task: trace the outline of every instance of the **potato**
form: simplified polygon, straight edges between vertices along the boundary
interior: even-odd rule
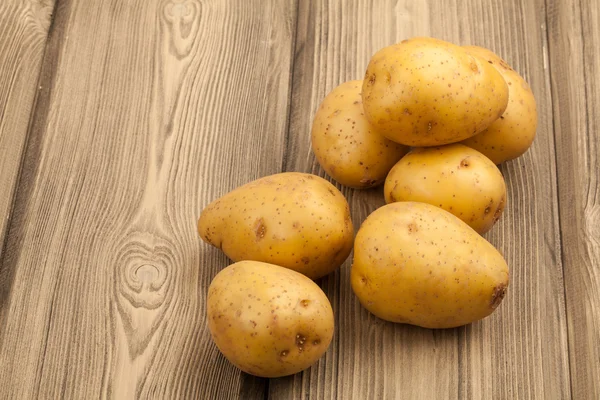
[[[493,162],[477,151],[461,144],[451,144],[446,146],[426,148],[415,148],[396,164],[389,173],[384,186],[385,203],[400,201],[415,201],[427,203],[440,207],[458,217],[480,234],[487,232],[501,216],[506,204],[506,187],[502,174]]]
[[[386,205],[376,210],[367,218],[358,231],[354,247],[354,260],[351,272],[351,285],[362,305],[373,314],[387,321],[410,324],[428,328],[449,328],[464,325],[488,316],[498,307],[505,295],[509,282],[508,266],[500,253],[488,242],[458,218],[440,208],[425,203],[411,202],[399,202]]]
[[[519,157],[526,152],[531,145],[535,137],[537,128],[537,114],[535,98],[527,82],[502,59],[490,50],[475,46],[463,47],[473,55],[479,57],[494,67],[501,73],[508,85],[509,91],[509,100],[507,108],[499,119],[495,121],[486,129],[480,133],[462,142],[464,144],[481,152],[497,164]]]
[[[311,366],[325,353],[331,341],[334,329],[334,317],[330,302],[319,286],[302,274],[276,265],[253,261],[243,261],[231,265],[218,273],[212,281],[208,291],[207,306],[208,326],[214,342],[225,357],[238,368],[250,374],[262,377],[277,377],[294,374]]]
[[[362,81],[355,80],[341,84],[328,94],[321,104],[314,118],[311,135],[313,151],[319,163],[327,173],[338,182],[346,186],[354,188],[367,188],[376,186],[383,183],[387,174],[394,164],[408,151],[408,147],[393,142],[378,133],[364,116],[360,91],[362,86]]]
[[[328,274],[340,266],[348,256],[352,248],[354,233],[348,203],[342,194],[330,183],[324,179],[310,174],[290,172],[277,174],[259,179],[238,188],[208,205],[202,212],[198,222],[198,230],[203,240],[221,249],[232,261],[251,260],[271,263],[295,270],[315,279]]]
[[[407,40],[380,50],[370,60],[365,76],[362,91],[363,104],[367,118],[383,135],[396,142],[415,147],[441,145],[461,141],[482,131],[502,115],[508,103],[508,87],[501,75],[493,66],[471,55],[462,47],[437,39],[420,37]]]

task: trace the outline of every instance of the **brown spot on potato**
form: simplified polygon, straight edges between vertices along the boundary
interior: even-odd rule
[[[308,264],[310,260],[309,257],[305,256],[301,258],[301,261],[306,265]]]
[[[214,245],[211,239],[210,234],[210,228],[207,228],[207,229],[204,235],[205,239],[209,244]]]
[[[473,72],[479,72],[479,70],[477,64],[475,62],[471,62],[470,67]]]
[[[361,184],[369,187],[374,185],[378,182],[376,180],[367,178],[362,178],[360,181]]]
[[[318,345],[322,342],[321,341],[318,337],[317,339],[313,340],[313,345],[317,346]]]
[[[295,340],[296,345],[298,348],[299,352],[302,352],[306,341],[306,337],[302,334],[298,333],[296,336],[296,342]]]
[[[280,355],[281,357],[285,357],[289,354],[289,350],[284,350],[280,352]]]
[[[503,283],[494,288],[494,289],[490,303],[490,307],[495,310],[502,301],[506,294],[507,285]]]
[[[300,301],[301,306],[306,307],[310,304],[310,300],[306,299],[304,299]]]
[[[464,159],[460,162],[460,167],[468,167],[470,166],[470,162],[468,161],[468,157]]]
[[[417,225],[413,222],[412,222],[408,224],[408,232],[411,233],[419,231]]]
[[[512,68],[502,59],[500,59],[499,62],[501,67],[508,70],[512,70]]]
[[[262,239],[266,235],[267,229],[263,218],[259,218],[255,223],[255,229],[256,239],[258,240]]]
[[[376,80],[376,75],[374,74],[372,74],[368,77],[367,82],[369,85],[373,85],[374,84]]]
[[[495,211],[494,216],[494,223],[496,223],[499,219],[501,215],[504,208],[504,205],[505,199],[503,196],[500,200],[499,204]]]

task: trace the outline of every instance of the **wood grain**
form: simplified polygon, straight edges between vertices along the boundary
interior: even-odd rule
[[[510,293],[498,311],[488,319],[457,329],[435,331],[387,323],[374,317],[361,308],[349,285],[350,258],[338,272],[320,281],[332,301],[336,316],[337,330],[331,348],[318,364],[303,374],[271,381],[269,387],[270,398],[311,398],[324,399],[347,398],[456,398],[570,398],[566,321],[560,248],[550,86],[546,55],[545,8],[543,1],[487,1],[453,0],[413,2],[409,1],[329,1],[300,2],[297,28],[289,139],[285,166],[287,170],[306,171],[325,176],[310,151],[309,134],[313,115],[324,96],[337,85],[348,80],[362,78],[369,58],[379,48],[411,36],[429,35],[464,44],[476,44],[488,47],[507,59],[530,83],[538,102],[540,121],[537,139],[533,147],[525,156],[502,167],[508,186],[508,207],[503,218],[487,238],[503,252],[511,268]],[[356,227],[372,211],[383,204],[381,189],[360,192],[342,188],[350,203]]]
[[[238,398],[263,398],[266,381],[242,374],[222,357],[210,339],[205,322],[205,293],[211,278],[228,262],[222,254],[201,244],[196,231],[196,220],[204,204],[243,183],[280,170],[283,159],[296,5],[291,1],[224,2],[191,0],[148,1],[94,0],[83,2],[66,0],[60,2],[44,63],[45,90],[38,100],[1,271],[10,278],[0,281],[10,297],[2,304],[0,339],[0,398]]]
[[[553,99],[555,132],[557,153],[559,203],[569,338],[572,391],[574,399],[600,399],[600,163],[600,115],[600,56],[597,51],[600,46],[600,7],[596,1],[578,1],[551,1],[548,8],[549,56]]]
[[[30,118],[38,88],[38,78],[55,0],[34,1],[4,0],[0,4],[0,198],[0,255],[4,246],[7,224],[12,204]],[[0,287],[4,286],[0,280]]]

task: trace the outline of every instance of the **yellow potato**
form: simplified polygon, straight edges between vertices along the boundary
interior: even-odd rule
[[[509,100],[507,108],[499,119],[495,121],[484,131],[462,142],[464,144],[481,152],[497,164],[519,157],[527,151],[535,138],[537,126],[537,114],[535,98],[527,82],[502,59],[488,49],[475,46],[465,46],[464,48],[472,54],[489,63],[501,73],[508,85],[509,91]]]
[[[493,162],[477,151],[461,144],[451,144],[446,146],[426,148],[415,148],[397,163],[387,176],[384,189],[386,203],[401,201],[415,201],[427,203],[440,207],[458,217],[480,234],[487,232],[500,217],[505,207],[506,199],[506,187],[502,174]]]
[[[207,314],[209,330],[215,343],[224,356],[235,366],[252,375],[271,378],[294,374],[311,366],[325,353],[331,341],[334,329],[334,317],[330,302],[319,286],[305,276],[294,271],[275,265],[252,261],[243,261],[231,265],[217,274],[209,287],[207,301]]]
[[[396,142],[411,146],[436,146],[461,141],[482,131],[502,115],[508,103],[508,87],[501,75],[493,66],[471,55],[461,47],[441,40],[421,37],[407,40],[380,50],[371,58],[366,72],[362,90],[363,104],[367,118],[383,135]]]
[[[408,151],[408,147],[393,142],[378,133],[364,116],[360,91],[362,86],[362,81],[357,80],[344,83],[337,87],[325,97],[314,118],[311,135],[313,151],[318,161],[325,171],[338,182],[346,186],[354,188],[369,188],[383,183],[387,174],[394,164]]]
[[[509,273],[507,265],[501,254],[487,241],[459,219],[442,209],[425,203],[411,202],[399,202],[386,205],[373,212],[365,221],[358,231],[354,248],[354,260],[351,272],[351,285],[362,305],[373,314],[385,320],[415,325],[427,328],[449,328],[464,325],[488,316],[496,309],[504,297],[509,283]]]
[[[310,174],[290,172],[277,174],[259,179],[238,188],[211,203],[202,211],[198,224],[199,234],[203,240],[221,249],[232,261],[251,260],[271,263],[295,270],[315,279],[328,274],[340,266],[348,256],[352,248],[354,232],[347,201],[338,189],[323,178]]]

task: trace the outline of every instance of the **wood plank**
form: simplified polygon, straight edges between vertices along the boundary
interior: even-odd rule
[[[7,225],[9,218],[28,128],[30,117],[38,87],[37,83],[55,0],[34,1],[4,0],[0,4],[0,171],[0,254],[2,253]]]
[[[201,243],[195,227],[200,211],[208,202],[239,185],[260,176],[279,172],[283,157],[296,4],[292,1],[215,2],[194,0],[152,1],[91,0],[85,2],[61,0],[45,61],[54,70],[42,84],[48,88],[39,99],[1,272],[10,277],[2,281],[10,297],[1,303],[0,338],[0,398],[239,398],[263,398],[266,381],[242,374],[222,357],[212,342],[205,323],[205,297],[210,280],[228,261],[219,251]]]
[[[549,1],[548,20],[550,67],[552,82],[555,133],[557,153],[558,186],[569,339],[571,375],[573,397],[580,399],[600,399],[600,162],[600,115],[600,56],[598,52],[600,45],[600,8],[598,2],[584,1]]]
[[[362,79],[370,56],[379,48],[412,36],[429,35],[464,44],[476,44],[488,47],[505,57],[530,83],[538,102],[539,116],[538,136],[533,147],[525,156],[502,167],[508,186],[508,206],[503,217],[487,238],[502,251],[511,268],[511,288],[500,309],[490,318],[462,328],[435,331],[388,323],[374,317],[361,307],[352,292],[349,281],[350,259],[334,274],[322,280],[321,285],[332,301],[336,318],[337,329],[330,349],[319,363],[305,373],[270,381],[269,394],[272,399],[299,398],[323,399],[348,398],[473,399],[486,398],[570,398],[566,324],[559,236],[551,101],[546,55],[545,6],[542,0],[496,2],[491,0],[395,1],[329,1],[300,2],[292,92],[292,103],[286,169],[311,172],[326,176],[311,153],[309,134],[313,115],[324,96],[338,84],[351,79]],[[359,191],[342,188],[350,203],[354,222],[357,227],[371,211],[384,204],[381,189]]]

